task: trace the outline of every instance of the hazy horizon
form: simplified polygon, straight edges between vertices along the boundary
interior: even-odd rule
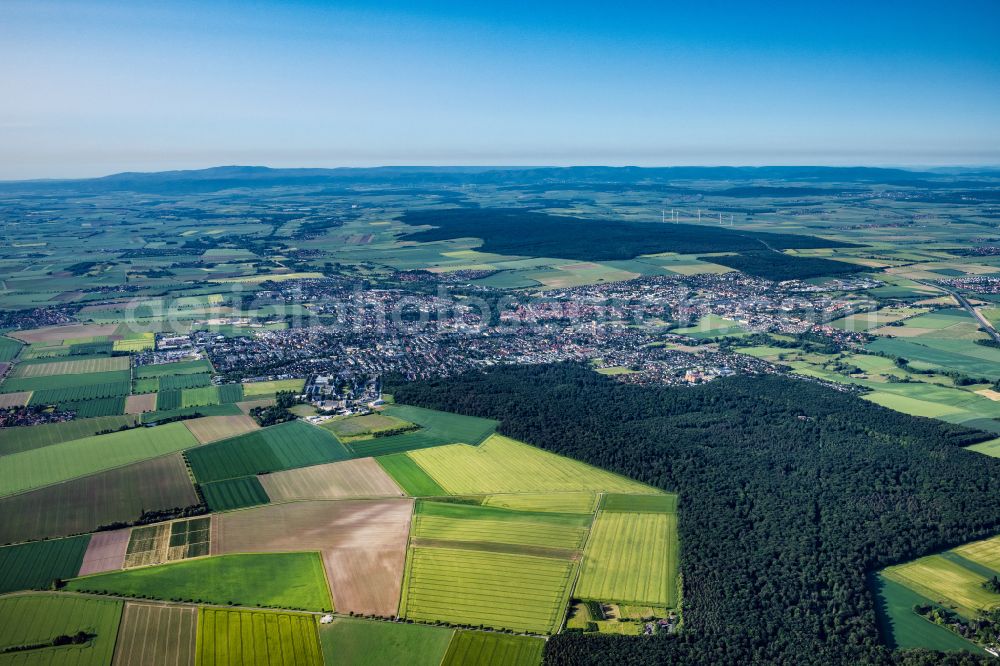
[[[988,2],[887,4],[844,2],[824,6],[781,3],[762,9],[728,3],[546,3],[381,3],[377,9],[358,2],[169,3],[54,0],[33,3],[14,0],[0,7],[0,81],[6,97],[0,112],[0,179],[91,177],[124,171],[155,171],[250,163],[275,166],[484,165],[818,165],[927,166],[1000,165],[1000,46],[991,31],[1000,21],[1000,6]]]

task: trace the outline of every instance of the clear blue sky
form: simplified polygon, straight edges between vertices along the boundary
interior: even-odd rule
[[[196,2],[4,0],[0,3],[0,178],[58,177],[229,164],[308,166],[403,164],[1000,164],[1000,3],[991,1],[827,2],[518,2]]]

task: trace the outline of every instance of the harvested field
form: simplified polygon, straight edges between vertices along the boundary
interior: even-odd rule
[[[196,663],[200,666],[268,666],[274,664],[285,666],[324,666],[317,634],[316,623],[314,616],[283,612],[226,610],[202,608],[199,612],[196,653]]]
[[[213,511],[223,511],[269,503],[268,496],[260,482],[256,476],[247,476],[200,484],[201,491],[207,505]]]
[[[8,336],[29,343],[62,341],[68,339],[86,338],[113,335],[117,328],[117,324],[79,324],[81,325],[54,326],[11,332]]]
[[[27,405],[32,393],[31,391],[13,392],[12,393],[0,394],[0,408],[20,407]]]
[[[414,620],[432,622],[438,620],[456,624],[482,625],[498,629],[509,629],[520,632],[552,633],[557,630],[565,613],[574,566],[570,561],[544,557],[441,548],[412,547],[408,558],[400,614]]]
[[[626,478],[577,461],[550,453],[503,436],[493,435],[478,447],[456,444],[407,452],[439,485],[452,494],[466,494],[562,491],[607,491],[643,494],[659,494],[658,490]]]
[[[185,425],[198,440],[203,444],[225,439],[260,429],[259,425],[250,417],[245,415],[233,415],[231,416],[208,416],[184,421]]]
[[[197,445],[197,441],[182,423],[172,423],[152,428],[140,428],[74,440],[6,456],[0,471],[0,496],[10,495],[80,477],[147,459],[179,451]]]
[[[405,495],[378,463],[372,458],[359,459],[330,463],[261,475],[258,479],[273,502],[307,499],[336,499],[390,497],[399,497]]]
[[[245,414],[249,415],[250,411],[254,408],[259,407],[266,407],[275,404],[275,400],[272,398],[263,398],[265,399],[247,400],[241,401],[236,403],[237,407]]]
[[[88,546],[78,575],[85,575],[123,569],[130,536],[130,530],[126,529],[99,532],[92,535]]]
[[[151,412],[156,410],[157,396],[156,392],[139,395],[131,395],[126,398],[125,409],[125,413],[130,415],[139,414],[146,412]]]
[[[130,367],[130,360],[127,356],[111,357],[102,356],[80,360],[63,360],[48,362],[19,363],[14,369],[12,376],[24,378],[44,377],[73,374],[99,373],[126,370]]]
[[[319,550],[322,555],[335,606],[338,611],[387,616],[396,614],[405,558],[405,553],[412,509],[411,499],[308,501],[265,506],[215,515],[213,522],[212,554],[259,552],[291,552],[305,550]]]
[[[73,635],[82,630],[95,634],[93,639],[84,644],[74,644],[6,655],[1,658],[3,663],[21,666],[106,666],[111,663],[122,610],[122,601],[83,598],[52,593],[35,593],[0,598],[0,646],[11,646],[39,644],[60,635]]]
[[[198,612],[197,608],[153,603],[126,602],[123,614],[113,661],[113,666],[146,666],[150,665],[177,666],[194,666]]]
[[[365,415],[333,419],[326,421],[322,425],[333,432],[339,438],[354,437],[401,428],[414,425],[406,421],[382,414],[374,413]]]
[[[130,522],[139,518],[143,510],[157,510],[191,506],[199,502],[182,457],[179,453],[126,466],[9,497],[0,500],[0,544],[87,532],[115,522]]]
[[[0,594],[13,591],[33,589],[48,589],[55,578],[64,579],[75,577],[79,572],[90,537],[89,535],[29,543],[0,548]]]

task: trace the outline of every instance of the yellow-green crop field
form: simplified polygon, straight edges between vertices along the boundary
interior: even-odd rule
[[[301,392],[304,386],[304,379],[291,379],[289,380],[279,380],[259,382],[249,382],[243,384],[245,398],[249,399],[255,396],[269,396],[282,391]]]
[[[676,605],[678,554],[678,545],[676,533],[676,513],[624,513],[603,511],[598,514],[585,553],[580,577],[574,595],[583,599],[623,602],[639,605],[672,606]]]
[[[569,587],[575,567],[574,563],[568,560],[523,555],[452,549],[415,547],[410,549],[404,580],[400,614],[413,620],[433,622],[438,620],[458,624],[484,625],[492,628],[537,633],[552,633],[559,628],[568,599]]]
[[[411,451],[407,454],[443,488],[452,494],[534,493],[549,491],[598,491],[632,493],[658,493],[655,489],[595,467],[550,453],[500,435],[493,435],[478,447],[456,444]]]
[[[544,511],[588,514],[593,513],[596,508],[597,495],[592,492],[572,492],[546,493],[504,494],[491,495],[483,501],[483,505],[526,511]]]
[[[886,577],[899,583],[933,601],[949,608],[968,618],[975,618],[979,609],[987,609],[1000,605],[1000,594],[991,593],[981,585],[987,579],[983,575],[941,554],[937,554],[885,569],[882,573]]]
[[[11,376],[20,378],[43,377],[71,374],[81,374],[127,370],[130,365],[130,359],[124,356],[119,357],[104,357],[79,360],[72,360],[41,363],[24,363],[16,365],[11,372]]]
[[[200,666],[270,666],[274,664],[293,666],[322,666],[323,660],[314,616],[294,613],[258,611],[244,611],[201,608],[199,614],[196,647],[196,663]]]

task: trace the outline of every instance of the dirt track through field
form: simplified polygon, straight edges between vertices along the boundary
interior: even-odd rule
[[[396,614],[405,560],[405,554],[413,502],[409,499],[292,502],[218,514],[213,522],[212,554],[272,552],[321,551],[336,611],[387,616]]]

